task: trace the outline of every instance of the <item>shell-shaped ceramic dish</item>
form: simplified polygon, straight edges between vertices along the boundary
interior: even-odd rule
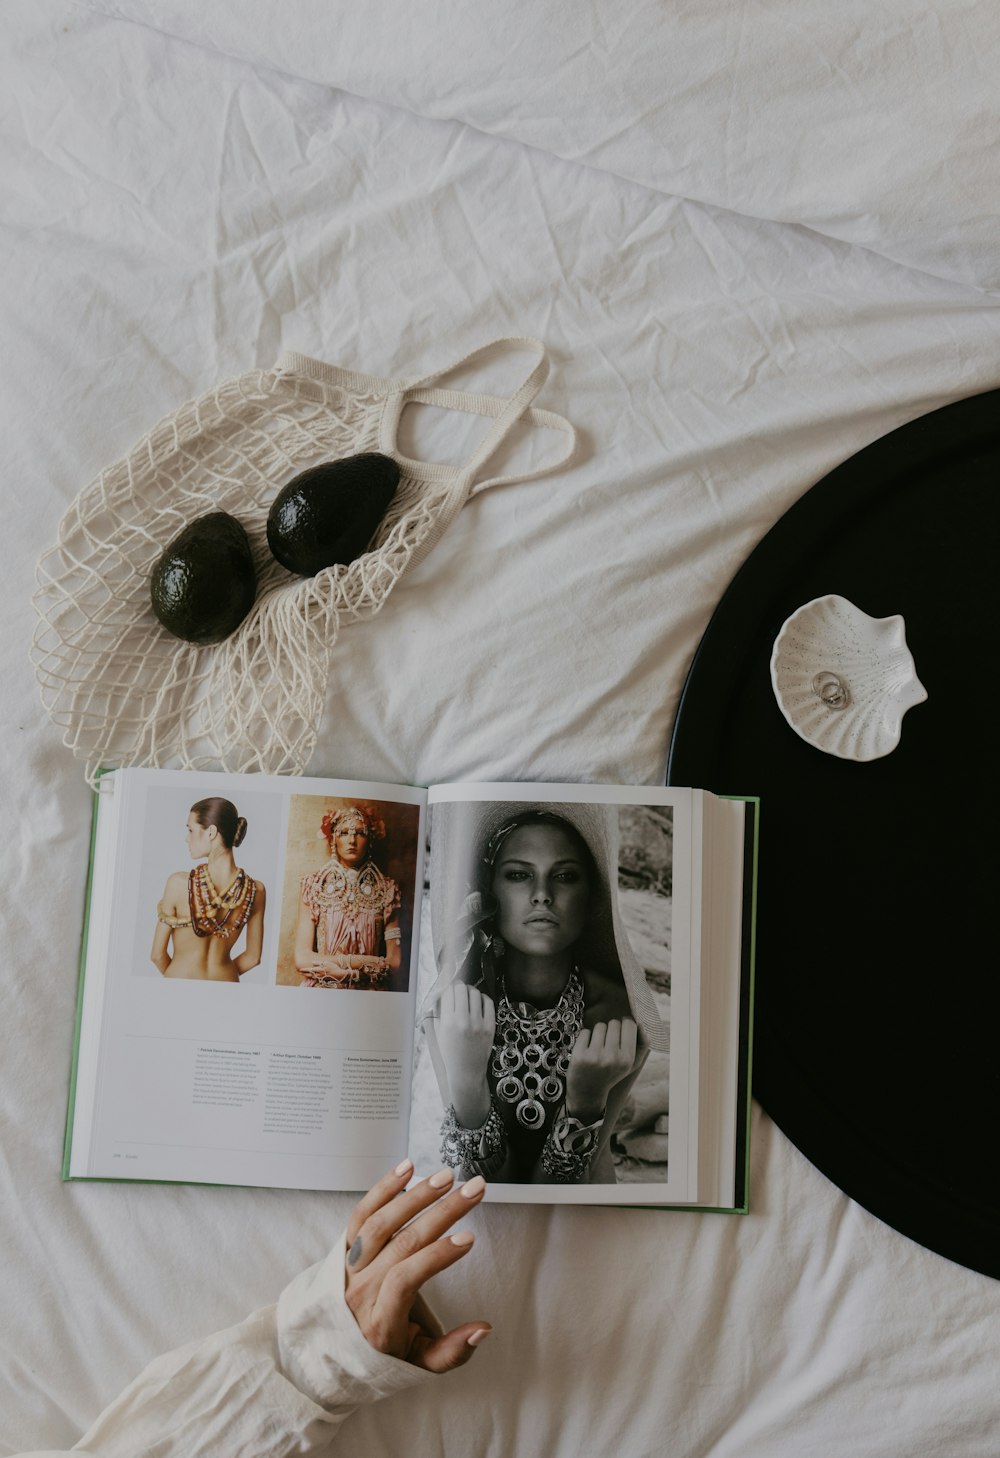
[[[818,749],[842,758],[865,762],[888,755],[899,743],[903,714],[928,698],[916,675],[914,662],[906,644],[903,617],[873,618],[842,596],[827,594],[803,605],[785,621],[774,643],[770,665],[772,683],[781,712],[795,732]]]

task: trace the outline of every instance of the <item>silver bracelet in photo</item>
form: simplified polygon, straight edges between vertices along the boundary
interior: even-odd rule
[[[507,1143],[504,1125],[495,1106],[491,1103],[489,1113],[479,1128],[471,1129],[459,1125],[453,1104],[447,1107],[441,1129],[442,1140],[441,1154],[445,1163],[454,1168],[461,1168],[469,1174],[479,1174],[490,1179],[501,1167],[506,1157]]]
[[[603,1117],[590,1125],[584,1126],[563,1109],[557,1117],[543,1147],[541,1158],[542,1171],[554,1182],[565,1183],[579,1182],[585,1178],[598,1145],[600,1132],[604,1122]]]

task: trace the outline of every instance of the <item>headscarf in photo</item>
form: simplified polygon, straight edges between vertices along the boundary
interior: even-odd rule
[[[595,913],[588,928],[580,963],[591,972],[622,978],[632,1013],[647,1048],[669,1052],[670,1028],[660,1017],[641,966],[623,925],[618,894],[618,806],[586,803],[525,801],[450,802],[433,805],[431,820],[431,927],[437,975],[421,1009],[421,1019],[431,1015],[444,990],[460,977],[479,986],[484,959],[486,970],[485,992],[495,996],[489,972],[490,958],[481,958],[489,936],[494,907],[489,893],[493,869],[487,858],[491,841],[507,822],[526,811],[537,810],[566,821],[578,832],[591,854],[596,872]]]

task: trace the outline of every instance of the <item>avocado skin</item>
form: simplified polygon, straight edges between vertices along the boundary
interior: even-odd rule
[[[349,564],[365,551],[397,488],[400,474],[397,463],[381,453],[368,452],[312,467],[298,475],[279,492],[270,509],[267,524],[267,540],[273,556],[290,571],[307,577],[329,566]]]
[[[256,596],[256,576],[248,536],[242,525],[230,514],[220,511],[204,515],[188,525],[170,542],[154,565],[149,583],[152,609],[163,626],[177,638],[202,646],[222,641],[236,629],[252,607]]]

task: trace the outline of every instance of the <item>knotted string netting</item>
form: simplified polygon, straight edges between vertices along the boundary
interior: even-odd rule
[[[435,467],[409,474],[403,458],[398,489],[367,551],[350,565],[327,568],[311,578],[294,577],[272,558],[266,543],[266,517],[276,492],[298,472],[318,462],[385,447],[379,438],[387,401],[413,388],[289,356],[273,370],[251,372],[232,379],[167,416],[123,459],[101,473],[74,501],[60,524],[57,542],[38,562],[35,602],[39,617],[31,652],[45,707],[93,782],[102,767],[136,765],[300,774],[313,753],[325,699],[330,654],[343,623],[376,614],[408,566],[429,549],[466,498],[483,452],[464,470]],[[257,576],[256,604],[237,631],[222,643],[201,647],[180,641],[160,625],[149,602],[150,571],[166,545],[195,518],[219,509],[235,516],[248,532]],[[545,373],[543,357],[516,397],[503,401],[439,391],[419,391],[417,398],[446,397],[461,409],[483,408],[496,418],[491,435],[523,413]],[[542,423],[572,433],[561,417],[530,411]]]

